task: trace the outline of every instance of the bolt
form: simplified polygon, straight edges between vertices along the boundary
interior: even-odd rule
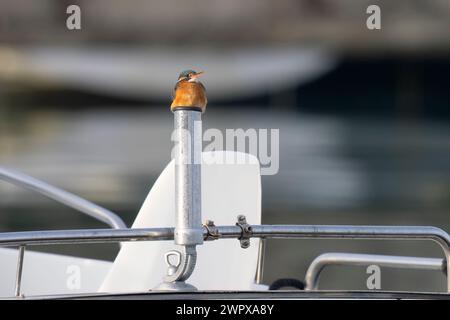
[[[238,216],[237,218],[239,223],[246,223],[246,219],[245,215],[238,215]]]
[[[241,240],[241,248],[244,248],[245,249],[249,247],[250,245],[250,240],[248,239],[244,239],[246,240]]]

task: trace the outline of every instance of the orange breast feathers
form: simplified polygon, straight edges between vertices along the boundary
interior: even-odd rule
[[[174,99],[171,105],[171,112],[177,107],[199,107],[204,112],[207,104],[206,91],[204,86],[200,82],[196,82],[180,81],[176,86],[174,92]]]

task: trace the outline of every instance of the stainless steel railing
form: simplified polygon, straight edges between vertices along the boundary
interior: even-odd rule
[[[39,193],[47,197],[74,209],[90,216],[109,225],[111,227],[117,229],[128,228],[121,218],[116,214],[87,200],[66,191],[57,187],[53,186],[35,178],[11,169],[8,169],[0,166],[0,179],[16,185]]]
[[[235,238],[240,240],[242,245],[243,239],[257,238],[268,239],[305,239],[310,238],[343,239],[416,240],[429,240],[438,243],[444,252],[447,265],[447,292],[450,292],[449,262],[450,252],[450,236],[443,230],[435,227],[421,226],[361,226],[317,225],[249,225],[245,228],[239,225],[229,226],[213,226],[209,223],[208,227],[204,226],[203,233],[205,241],[227,238]],[[158,241],[174,239],[174,228],[145,228],[141,229],[120,229],[116,230],[106,229],[66,230],[16,232],[0,233],[0,246],[19,246],[61,244],[76,243],[103,243],[129,241]],[[16,285],[16,293],[20,294],[20,281]],[[19,260],[18,274],[22,270],[19,264],[23,262],[23,256],[21,262]]]
[[[307,270],[305,278],[305,290],[318,290],[320,276],[322,271],[328,266],[333,265],[358,266],[365,266],[374,265],[393,268],[418,269],[446,272],[446,259],[432,258],[412,257],[385,255],[364,254],[344,253],[324,253],[315,258]]]

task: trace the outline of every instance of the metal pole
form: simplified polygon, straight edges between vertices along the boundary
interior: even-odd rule
[[[265,237],[260,239],[258,257],[257,266],[257,270],[255,280],[256,284],[262,284],[263,279],[264,267],[265,251],[266,241]]]
[[[434,258],[411,257],[382,255],[360,254],[344,253],[325,253],[315,258],[307,270],[305,278],[306,286],[306,290],[317,290],[318,288],[320,275],[326,266],[333,265],[367,266],[374,264],[379,266],[395,268],[420,269],[426,270],[445,271],[446,263],[444,259]]]
[[[175,155],[175,188],[176,216],[175,243],[184,246],[194,246],[203,243],[203,231],[201,217],[201,163],[202,141],[202,133],[201,112],[193,110],[177,109],[174,112],[176,142]]]
[[[425,226],[362,226],[340,225],[251,225],[251,238],[292,239],[320,238],[331,239],[363,239],[372,240],[376,239],[391,240],[430,240],[439,244],[445,253],[447,266],[447,282],[448,292],[450,292],[449,264],[450,260],[450,235],[440,228]],[[57,244],[72,243],[84,243],[132,241],[151,241],[170,240],[174,239],[174,228],[147,228],[145,229],[121,229],[117,230],[103,229],[67,230],[19,232],[0,233],[0,246]],[[216,226],[217,239],[235,238],[239,239],[242,235],[242,229],[238,226]],[[203,236],[208,238],[208,230],[204,227]],[[193,264],[192,260],[186,259],[191,261],[186,264]]]
[[[194,270],[197,258],[196,246],[203,243],[203,228],[201,216],[201,165],[202,143],[202,129],[201,116],[202,110],[196,107],[178,107],[173,110],[174,115],[175,143],[175,204],[176,224],[174,232],[174,239],[176,244],[182,246],[182,252],[176,252],[179,256],[179,262],[177,266],[169,264],[167,276],[165,278],[165,282],[157,287],[157,289],[164,290],[191,291],[197,288],[183,282],[188,279]]]
[[[93,243],[108,243],[134,241],[161,241],[174,239],[174,228],[147,228],[145,229],[91,229],[69,230],[30,231],[12,232],[0,233],[0,247],[6,247],[19,246],[25,244],[28,246],[37,245],[70,244]]]
[[[251,237],[287,239],[292,238],[301,239],[312,238],[335,239],[363,239],[372,240],[376,239],[393,240],[431,240],[439,244],[443,250],[445,254],[447,266],[447,292],[450,292],[450,236],[443,230],[435,227],[425,226],[363,226],[341,225],[252,225],[252,233]],[[217,228],[221,238],[234,238],[240,236],[241,232],[240,227],[230,226],[219,226]]]
[[[20,297],[21,295],[21,284],[23,267],[24,255],[25,250],[25,246],[24,245],[20,245],[22,246],[19,246],[18,255],[18,261],[16,278],[15,289],[15,295],[16,297]]]

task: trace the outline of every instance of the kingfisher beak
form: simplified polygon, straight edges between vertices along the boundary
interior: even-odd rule
[[[198,78],[204,74],[206,72],[201,71],[203,72],[199,72],[191,76],[191,78],[195,78],[194,79]]]

